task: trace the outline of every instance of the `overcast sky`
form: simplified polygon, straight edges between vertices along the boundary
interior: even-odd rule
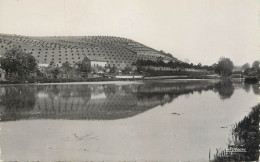
[[[221,56],[229,57],[237,66],[247,62],[251,63],[260,58],[259,51],[259,26],[259,15],[260,4],[259,0],[0,0],[0,33],[15,34],[33,36],[52,36],[81,35],[85,36],[92,35],[100,35],[117,36],[129,38],[158,50],[162,50],[169,53],[182,60],[187,59],[193,63],[201,63],[210,65],[218,61]]]

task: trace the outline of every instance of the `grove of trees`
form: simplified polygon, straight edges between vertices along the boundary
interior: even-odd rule
[[[30,73],[33,73],[38,71],[37,67],[37,63],[35,58],[30,54],[22,51],[22,50],[18,48],[14,48],[10,50],[9,50],[5,53],[4,53],[0,59],[1,68],[4,69],[7,75],[7,76],[12,75],[19,78],[28,78],[30,75]]]
[[[249,64],[250,63],[247,63],[242,66],[242,70],[244,70],[244,74],[246,75],[253,76],[257,75],[260,76],[260,69],[259,65],[260,67],[260,62],[258,61],[254,61],[252,64],[251,68]]]
[[[122,73],[126,75],[131,74],[147,74],[152,73],[152,68],[149,66],[158,67],[169,67],[177,70],[181,75],[182,71],[181,69],[200,69],[210,73],[211,74],[215,72],[221,76],[226,77],[231,75],[234,68],[234,64],[229,58],[221,57],[218,62],[210,66],[204,65],[204,66],[200,63],[196,65],[192,63],[183,62],[179,61],[170,61],[166,63],[160,57],[156,61],[148,60],[138,60],[130,66],[122,68],[114,66],[113,67],[109,66],[103,67],[99,66],[93,67],[90,66],[88,58],[86,57],[82,60],[72,65],[68,61],[59,66],[53,61],[50,62],[48,66],[40,70],[38,68],[36,60],[31,54],[25,52],[18,48],[14,48],[4,53],[0,59],[0,64],[2,69],[5,70],[7,77],[15,76],[16,78],[27,79],[32,75],[44,76],[51,78],[60,78],[64,77],[69,78],[76,78],[74,77],[87,78],[91,74],[115,74]],[[251,68],[249,63],[246,63],[240,67],[244,72],[245,75],[260,75],[260,61],[253,61]],[[162,71],[155,75],[167,75]],[[174,75],[174,73],[169,73],[169,75]]]
[[[137,60],[136,63],[132,64],[138,67],[145,66],[149,66],[162,67],[179,68],[187,68],[200,69],[213,70],[215,69],[211,66],[206,66],[208,65],[202,66],[200,62],[198,65],[194,65],[193,63],[188,63],[176,61],[177,62],[170,61],[167,63],[166,63],[161,60],[156,61],[148,60]]]

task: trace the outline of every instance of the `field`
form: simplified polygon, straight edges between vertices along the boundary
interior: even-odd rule
[[[79,61],[83,60],[86,56],[94,60],[103,60],[107,61],[107,66],[126,67],[130,66],[139,59],[148,60],[157,60],[158,56],[168,61],[174,61],[178,60],[170,54],[155,50],[142,44],[129,39],[119,37],[105,36],[77,36],[55,37],[32,37],[16,35],[12,35],[0,34],[0,55],[4,53],[8,50],[12,48],[17,47],[28,53],[32,54],[37,60],[37,64],[48,64],[52,61],[58,64],[61,64],[68,61],[70,64],[74,64]]]

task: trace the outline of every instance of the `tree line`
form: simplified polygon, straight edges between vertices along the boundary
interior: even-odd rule
[[[260,69],[259,65],[260,67],[260,62],[258,61],[254,61],[252,64],[251,68],[249,63],[245,63],[245,64],[241,66],[241,70],[243,70],[245,75],[260,75]]]
[[[96,67],[91,67],[87,64],[88,60],[86,57],[83,60],[72,65],[68,61],[59,66],[53,61],[43,70],[46,76],[56,78],[62,75],[68,78],[71,76],[76,77],[80,77],[87,78],[89,73],[99,73],[99,72],[107,74],[116,74],[120,72],[124,74],[145,74],[147,69],[142,67],[165,67],[183,69],[190,69],[205,70],[210,71],[225,77],[229,76],[232,74],[235,67],[233,63],[229,58],[221,57],[218,62],[210,66],[206,65],[197,64],[183,62],[179,61],[173,61],[165,62],[159,57],[156,61],[148,60],[137,60],[131,67],[117,68],[116,66],[110,67],[111,66],[103,67],[98,66]],[[0,64],[2,69],[5,70],[7,76],[15,77],[21,79],[26,79],[32,76],[42,77],[44,75],[42,70],[39,70],[36,59],[30,54],[25,52],[18,48],[14,48],[4,53],[0,59]],[[248,75],[260,75],[259,61],[254,61],[251,68],[248,62],[239,68],[244,71],[243,74]]]
[[[176,62],[170,61],[167,63],[161,60],[154,61],[150,60],[137,60],[133,65],[138,67],[143,66],[149,66],[162,67],[179,68],[187,68],[200,69],[213,70],[215,69],[211,66],[207,66],[207,65],[202,66],[201,63],[200,63],[196,65],[195,66],[192,62],[191,64],[179,61],[174,61]]]
[[[0,58],[0,66],[6,73],[6,78],[10,80],[15,79],[20,79],[25,80],[31,78],[41,78],[45,77],[50,78],[87,78],[89,73],[97,73],[101,71],[103,73],[116,73],[119,69],[116,67],[102,67],[100,66],[92,67],[89,66],[87,56],[81,61],[74,63],[76,64],[71,64],[68,62],[64,62],[61,66],[52,61],[51,60],[47,67],[39,67],[35,58],[35,57],[30,54],[23,51],[19,48],[14,48],[9,50],[3,54]],[[126,68],[121,71],[128,71],[130,68]]]

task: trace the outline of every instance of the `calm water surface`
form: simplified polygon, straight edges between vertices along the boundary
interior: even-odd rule
[[[118,82],[91,84],[56,84],[34,85],[0,85],[0,106],[1,130],[0,134],[1,144],[1,160],[38,160],[42,161],[65,160],[110,160],[114,161],[123,160],[136,160],[140,161],[147,160],[194,161],[208,161],[209,157],[213,158],[216,148],[225,148],[232,133],[231,130],[232,126],[244,118],[258,102],[260,98],[259,85],[248,85],[241,82],[234,83],[211,80],[165,80],[161,81]]]

